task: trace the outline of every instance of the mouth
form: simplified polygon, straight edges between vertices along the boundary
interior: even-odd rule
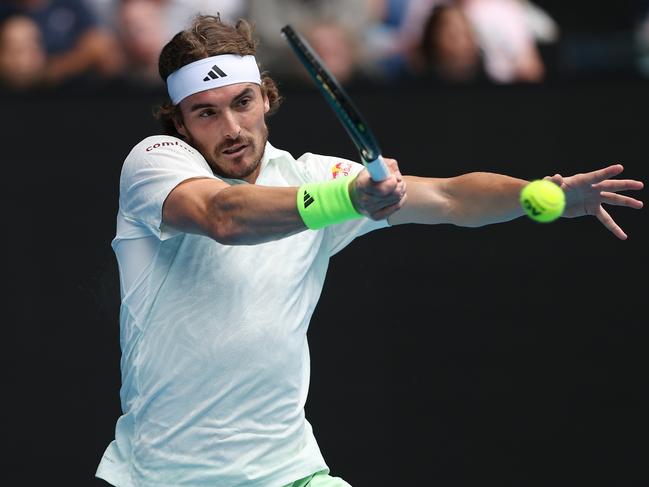
[[[229,157],[237,157],[243,154],[244,151],[248,148],[248,144],[239,144],[222,151],[222,155],[223,154]]]

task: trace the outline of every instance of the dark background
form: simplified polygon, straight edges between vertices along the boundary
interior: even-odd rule
[[[647,367],[648,229],[646,212],[612,207],[611,213],[629,234],[629,241],[618,241],[593,218],[565,219],[546,226],[523,218],[507,224],[478,228],[403,226],[365,235],[333,258],[323,295],[311,325],[312,385],[306,412],[333,472],[355,485],[647,486]],[[48,94],[2,98],[4,183],[2,193],[6,266],[4,320],[2,429],[5,446],[2,474],[16,485],[100,485],[92,477],[119,415],[118,280],[110,242],[114,233],[120,165],[132,146],[159,128],[149,113],[163,93],[88,90]],[[626,176],[649,181],[646,156],[649,82],[624,76],[616,80],[578,79],[527,87],[428,87],[421,84],[353,90],[352,94],[382,143],[384,155],[398,158],[404,173],[428,176],[450,176],[474,170],[495,171],[530,179],[559,172],[565,175],[622,162]],[[315,88],[284,87],[285,105],[269,120],[272,143],[297,155],[310,151],[356,159],[355,149]]]

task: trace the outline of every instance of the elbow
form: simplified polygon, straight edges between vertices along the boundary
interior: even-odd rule
[[[232,216],[226,212],[224,213],[220,213],[217,217],[210,219],[210,227],[208,231],[208,236],[213,240],[223,245],[250,245],[252,243],[249,233],[244,231],[242,225],[238,224]]]
[[[216,193],[211,200],[207,209],[207,226],[205,233],[213,240],[223,245],[252,245],[271,240],[268,236],[261,235],[259,230],[245,210],[248,203],[246,195],[240,191],[233,188],[228,188]]]
[[[223,224],[224,223],[214,223],[210,225],[210,228],[208,232],[208,236],[213,240],[220,244],[225,245],[237,245],[242,243],[240,234],[233,229],[233,228]]]
[[[460,217],[452,219],[451,223],[456,226],[470,228],[475,228],[483,226],[488,224],[488,222],[480,221],[473,219],[465,217]]]
[[[448,222],[456,226],[462,227],[475,228],[483,226],[489,223],[474,212],[468,211],[461,206],[451,206],[447,214],[448,216]]]
[[[466,210],[466,209],[458,200],[451,197],[446,197],[440,205],[442,217],[442,222],[461,227],[477,227],[482,226],[483,223],[472,214],[472,212]]]
[[[456,208],[451,214],[451,223],[457,226],[471,228],[476,228],[488,225],[495,222],[487,215],[482,214],[479,212],[473,211],[469,208],[459,209],[461,208]]]
[[[457,226],[471,228],[476,228],[486,226],[503,221],[507,218],[502,217],[499,215],[472,213],[463,212],[454,214],[451,220],[451,223]]]
[[[237,203],[226,191],[220,191],[212,199],[207,210],[207,227],[205,230],[206,235],[216,242],[225,245],[238,245],[243,244],[244,237],[241,226],[235,219]]]
[[[475,222],[468,220],[459,220],[456,222],[454,222],[455,225],[460,227],[471,228],[477,228],[486,225],[486,223],[482,222]]]

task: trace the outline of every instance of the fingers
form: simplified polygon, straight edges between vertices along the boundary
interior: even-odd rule
[[[369,216],[374,220],[382,220],[387,218],[394,213],[403,207],[407,199],[407,195],[404,195],[399,202],[396,203],[387,207],[383,208]]]
[[[399,168],[398,163],[395,159],[385,158],[384,157],[384,161],[388,167],[390,171],[397,179],[397,181],[401,181],[402,179],[402,175]]]
[[[626,240],[627,236],[625,232],[615,222],[608,212],[600,206],[596,216],[601,223],[608,229],[618,238],[622,240]]]
[[[391,173],[390,177],[383,181],[376,182],[371,180],[364,170],[356,179],[352,193],[352,201],[357,210],[367,216],[375,220],[383,219],[401,208],[405,201],[406,189],[406,184],[399,170],[397,161],[393,159],[384,159]]]
[[[385,185],[381,191],[377,191],[372,194],[364,194],[365,197],[361,196],[362,201],[362,205],[366,213],[373,219],[381,219],[376,215],[382,215],[386,209],[394,207],[392,212],[398,209],[395,205],[400,205],[405,201],[406,191],[406,183],[402,179],[391,191],[389,185]]]
[[[563,183],[563,178],[560,174],[556,174],[552,176],[547,176],[542,179],[547,180],[548,180],[555,183],[556,184],[561,187]]]
[[[369,179],[367,180],[359,180],[359,188],[362,193],[368,197],[381,198],[385,198],[396,191],[400,184],[406,184],[398,180],[394,174],[385,180],[379,182],[375,182]]]
[[[614,164],[599,170],[594,171],[580,175],[586,183],[591,184],[595,184],[614,177],[623,172],[624,168],[621,164]]]
[[[643,208],[643,202],[639,200],[627,196],[605,191],[601,193],[601,198],[602,202],[608,204],[616,206],[622,206],[631,208],[635,209],[639,209]]]
[[[388,168],[390,175],[388,178],[382,181],[376,181],[372,180],[367,169],[361,172],[357,177],[359,187],[363,187],[366,194],[378,196],[385,195],[394,190],[394,185],[400,183],[403,179],[402,175],[400,172],[396,159],[382,158]]]
[[[602,191],[607,191],[616,192],[632,190],[640,190],[644,188],[644,184],[640,181],[632,180],[609,179],[593,185],[593,188]]]

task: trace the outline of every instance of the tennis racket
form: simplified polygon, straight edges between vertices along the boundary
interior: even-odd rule
[[[282,34],[289,44],[320,90],[351,138],[360,153],[361,159],[374,181],[383,181],[389,177],[390,173],[382,157],[378,142],[358,110],[354,105],[350,98],[311,47],[289,24],[281,29]]]

